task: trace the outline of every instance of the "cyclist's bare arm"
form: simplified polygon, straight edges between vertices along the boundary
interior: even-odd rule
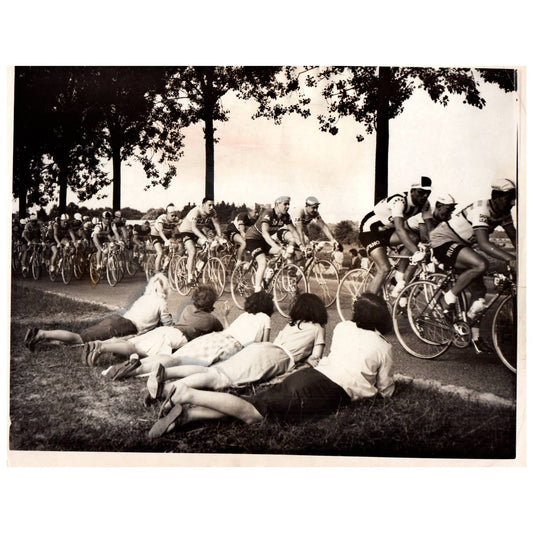
[[[517,236],[516,229],[513,224],[508,224],[510,225],[503,226],[503,228],[512,243],[514,248],[516,249],[516,245],[517,241],[516,240]]]
[[[302,223],[298,221],[295,221],[294,226],[299,238],[299,239],[302,243],[306,242],[305,235],[304,227]]]
[[[103,248],[100,242],[99,238],[97,234],[95,234],[94,236],[93,234],[92,240],[98,251],[102,251]]]
[[[59,238],[57,228],[54,228],[54,240],[56,241],[56,245],[59,246],[60,246],[61,242],[61,239]]]
[[[168,238],[164,235],[163,226],[164,225],[160,222],[156,222],[155,227],[159,235],[163,240],[164,244],[168,246],[170,242]]]
[[[200,239],[207,240],[207,236],[199,229],[196,223],[196,220],[193,219],[191,222],[191,227],[192,233],[193,233]],[[220,231],[220,226],[219,229]]]
[[[113,234],[117,243],[118,242],[121,240],[118,229],[115,223],[114,222],[111,226]]]
[[[215,229],[216,233],[218,237],[222,237],[222,233],[221,228],[219,222],[217,218],[213,217],[212,219],[213,225]]]
[[[478,228],[474,230],[474,234],[478,244],[481,250],[486,253],[492,257],[505,261],[512,261],[516,259],[516,256],[505,251],[498,246],[490,242],[488,230],[484,228]]]
[[[394,217],[393,222],[394,222],[395,230],[400,240],[410,253],[413,254],[417,252],[418,248],[416,244],[411,240],[405,226],[405,221],[403,217]]]
[[[269,245],[274,252],[274,253],[278,253],[279,252],[281,248],[279,244],[272,238],[269,232],[270,226],[269,222],[263,221],[261,224],[261,233],[264,239]]]
[[[303,247],[304,242],[305,244],[305,239],[301,238],[295,227],[292,223],[288,223],[290,224],[286,224],[286,226],[289,231],[293,237],[296,243],[297,244],[301,247]]]
[[[324,221],[324,220],[321,219],[317,221],[317,224],[321,229],[326,236],[330,241],[336,242],[336,240],[331,231],[329,227]]]

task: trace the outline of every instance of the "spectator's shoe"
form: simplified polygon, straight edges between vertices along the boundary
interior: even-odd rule
[[[492,353],[492,349],[481,337],[476,340],[472,340],[472,346],[473,346],[476,353],[478,355],[482,353]]]
[[[91,340],[90,342],[84,343],[82,347],[81,358],[81,360],[84,365],[88,365],[88,357],[91,351],[93,344]]]
[[[158,420],[151,429],[149,433],[149,439],[155,439],[160,437],[169,431],[171,424],[174,428],[179,421],[179,419],[183,412],[183,407],[179,404],[175,404],[172,408],[166,415]]]
[[[126,378],[137,368],[141,365],[139,358],[134,353],[129,360],[119,364],[114,365],[110,367],[106,370],[102,372],[102,375],[108,379],[115,381]]]
[[[160,398],[163,391],[164,384],[165,378],[165,367],[159,363],[156,369],[151,372],[149,377],[147,381],[147,388],[150,395],[154,400]]]
[[[95,366],[97,360],[101,352],[102,341],[98,340],[97,340],[91,343],[91,348],[87,356],[87,362],[88,366]]]
[[[29,349],[29,351],[33,353],[35,349],[35,345],[37,344],[37,337],[36,339],[39,329],[37,328],[33,327],[28,329],[25,336],[24,341],[25,346]]]

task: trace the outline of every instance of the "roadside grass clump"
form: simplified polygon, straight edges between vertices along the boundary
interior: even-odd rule
[[[146,408],[142,403],[145,387],[145,378],[111,382],[100,376],[104,367],[120,360],[111,354],[102,359],[102,367],[90,368],[80,364],[80,347],[53,345],[39,347],[33,355],[22,345],[26,327],[40,325],[77,331],[109,313],[108,309],[97,305],[81,303],[32,289],[19,289],[12,303],[10,379],[10,449],[17,450],[254,454],[408,457],[433,458],[515,458],[515,410],[507,407],[495,407],[470,401],[434,390],[422,390],[409,383],[398,383],[394,396],[388,399],[374,398],[346,405],[330,416],[293,423],[268,420],[249,426],[234,420],[200,423],[181,428],[155,441],[148,440],[148,431],[157,418],[159,404]],[[262,385],[238,390],[239,394],[250,394],[268,386]]]

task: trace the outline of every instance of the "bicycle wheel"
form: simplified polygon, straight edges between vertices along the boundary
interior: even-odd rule
[[[322,299],[326,308],[330,307],[335,301],[339,282],[339,275],[337,270],[333,263],[325,259],[321,259],[315,261],[311,267],[307,279],[309,292],[317,295]]]
[[[146,279],[148,282],[153,275],[154,275],[155,269],[155,255],[150,253],[147,257],[145,265],[145,273]]]
[[[224,265],[220,259],[216,257],[210,257],[203,269],[202,278],[203,283],[209,283],[214,287],[217,293],[217,297],[220,298],[224,291],[226,277]]]
[[[61,274],[62,280],[65,285],[69,284],[72,278],[73,272],[72,257],[70,254],[66,253],[61,261]]]
[[[250,263],[244,262],[235,267],[231,275],[230,286],[233,301],[239,309],[244,309],[244,303],[247,297],[254,293],[254,287],[256,272],[255,266],[250,266]]]
[[[444,353],[448,349],[454,338],[454,329],[449,320],[443,315],[440,303],[444,295],[438,285],[428,281],[417,281],[406,286],[396,300],[392,311],[394,331],[400,343],[409,354],[422,359],[433,359]]]
[[[179,258],[175,272],[175,285],[178,292],[182,295],[188,295],[191,289],[187,281],[187,256],[183,256]]]
[[[84,272],[83,259],[83,253],[76,251],[76,252],[73,259],[73,274],[75,278],[75,279],[80,280],[82,277]]]
[[[275,305],[282,316],[288,317],[295,300],[299,295],[308,291],[307,281],[304,272],[299,266],[291,264],[286,264],[275,274],[273,293]]]
[[[125,254],[125,265],[127,273],[130,277],[134,277],[139,269],[139,265],[136,259],[134,258],[132,249],[126,249]]]
[[[89,274],[91,286],[96,286],[100,279],[100,272],[97,266],[97,256],[96,252],[91,254],[89,261]]]
[[[336,303],[338,314],[343,321],[352,319],[353,314],[353,304],[360,295],[367,290],[368,286],[372,279],[372,276],[367,269],[358,268],[360,269],[353,269],[346,273],[339,284],[336,296]]]
[[[19,253],[16,249],[12,253],[12,268],[13,272],[17,272],[20,269],[21,265]]]
[[[113,254],[108,257],[106,268],[106,274],[109,285],[113,287],[117,284],[120,279],[120,269],[119,260],[117,256]]]
[[[502,300],[497,309],[493,318],[492,325],[492,340],[498,356],[506,367],[516,374],[517,364],[517,301],[515,295],[508,295]]]
[[[41,265],[39,257],[37,253],[34,253],[31,259],[31,269],[32,275],[34,280],[38,280],[40,278],[41,270]]]

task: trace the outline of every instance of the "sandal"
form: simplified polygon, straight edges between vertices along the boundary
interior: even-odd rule
[[[157,421],[149,431],[149,438],[154,439],[158,438],[165,434],[168,430],[171,424],[175,423],[179,418],[183,412],[183,408],[181,404],[175,404],[172,408],[167,415]]]
[[[172,395],[175,393],[176,389],[175,385],[173,385],[166,397],[160,409],[158,414],[158,418],[161,418],[165,416],[169,409],[168,408],[170,405],[170,411],[176,405],[172,400]]]
[[[87,362],[89,366],[95,366],[96,361],[99,356],[101,352],[101,348],[102,342],[100,341],[96,341],[92,343],[92,347],[87,357]]]
[[[165,368],[160,362],[156,369],[152,371],[147,381],[147,387],[149,392],[151,396],[154,400],[160,398],[163,391],[164,385]]]
[[[39,329],[34,327],[28,329],[25,336],[24,341],[25,346],[33,353],[34,352],[36,343],[38,342],[36,338],[39,331]]]
[[[90,341],[84,344],[83,345],[81,355],[81,360],[83,364],[88,365],[89,365],[89,363],[88,358],[92,348],[93,343],[94,342]]]
[[[137,368],[141,365],[141,360],[137,357],[131,356],[129,360],[124,365],[119,365],[120,367],[111,379],[114,381],[120,380],[126,378]]]

